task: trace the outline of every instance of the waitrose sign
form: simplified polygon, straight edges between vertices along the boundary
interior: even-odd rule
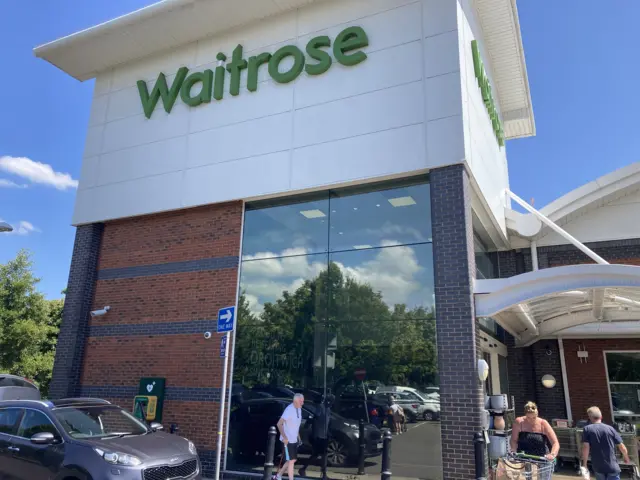
[[[269,75],[277,83],[285,84],[294,81],[303,71],[312,76],[321,75],[330,69],[334,59],[343,66],[354,66],[364,61],[368,57],[361,49],[369,45],[368,36],[361,27],[352,26],[339,33],[333,42],[328,36],[318,36],[311,39],[306,46],[306,55],[295,45],[284,46],[272,54],[265,52],[247,59],[243,59],[243,45],[238,45],[232,52],[231,61],[227,63],[227,56],[221,52],[217,54],[218,66],[213,70],[209,69],[190,73],[188,67],[180,67],[171,85],[168,85],[164,72],[159,75],[150,93],[147,84],[143,79],[137,82],[140,97],[146,118],[150,118],[160,98],[166,112],[170,113],[179,95],[182,101],[189,106],[194,107],[210,102],[214,99],[220,102],[224,97],[225,74],[230,74],[229,94],[233,96],[239,95],[242,70],[247,70],[247,89],[251,92],[256,92],[258,88],[258,72],[261,67],[268,68]],[[286,57],[292,57],[294,63],[285,71],[280,71],[280,64]],[[200,89],[194,89],[199,83]],[[329,52],[333,51],[333,59]]]
[[[494,99],[492,94],[492,90],[490,82],[480,55],[479,47],[476,40],[472,40],[472,50],[475,75],[482,95],[483,101],[490,117],[494,133],[500,147],[504,146],[504,133],[502,125]]]

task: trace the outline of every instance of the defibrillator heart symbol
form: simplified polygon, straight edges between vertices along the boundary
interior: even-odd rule
[[[153,385],[152,384],[148,384],[146,387],[147,390],[150,394],[153,389]]]

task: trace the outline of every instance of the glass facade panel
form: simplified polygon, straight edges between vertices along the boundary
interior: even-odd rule
[[[640,428],[640,351],[636,352],[606,352],[606,360],[614,422],[627,427],[631,425],[635,425]]]
[[[640,382],[640,352],[618,352],[614,353],[607,353],[607,368],[610,382]]]
[[[366,473],[380,475],[381,428],[396,426],[389,416],[389,397],[393,394],[405,413],[406,424],[394,442],[393,473],[404,477],[428,479],[441,477],[440,409],[438,379],[430,215],[429,185],[412,183],[393,188],[384,185],[376,190],[327,192],[327,200],[247,209],[233,375],[232,407],[227,460],[227,470],[261,471],[269,426],[275,425],[296,391],[306,395],[301,432],[303,445],[298,466],[310,463],[306,476],[318,477],[321,461],[311,454],[317,445],[312,424],[324,394],[336,397],[329,429],[328,463],[330,472],[352,476],[357,470],[357,423],[362,419],[366,424],[367,450]],[[299,223],[314,223],[313,228],[304,227],[297,231]]]
[[[329,204],[328,193],[307,198],[303,201],[281,205],[275,205],[269,208],[247,209],[245,216],[242,256],[243,261],[264,258],[274,258],[327,252],[328,248],[329,220]]]

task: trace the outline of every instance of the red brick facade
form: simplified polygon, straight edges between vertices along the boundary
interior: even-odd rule
[[[180,333],[192,322],[215,321],[219,309],[236,303],[238,272],[237,261],[241,244],[242,202],[235,202],[106,223],[99,252],[98,275],[92,309],[110,306],[109,314],[90,319],[79,390],[94,391],[98,389],[121,391],[113,387],[136,389],[141,377],[165,377],[167,392],[172,388],[220,389],[222,382],[222,360],[219,355],[219,335],[207,341],[202,330]],[[203,401],[193,398],[189,401],[168,398],[164,404],[163,421],[164,425],[177,424],[181,434],[191,439],[200,450],[211,451],[216,449],[219,403],[209,398]],[[110,399],[126,408],[132,408],[133,398],[116,393]],[[141,271],[135,267],[172,267],[183,271],[154,273],[150,270]],[[235,265],[209,268],[218,259],[235,261]],[[145,334],[127,332],[140,328],[165,328]],[[174,335],[171,330],[175,325],[178,329]],[[121,329],[104,333],[109,328]]]
[[[565,352],[565,358],[571,403],[572,415],[575,420],[586,419],[586,410],[592,406],[600,407],[607,422],[612,422],[611,410],[604,356],[604,351],[627,350],[640,350],[640,338],[622,338],[618,339],[593,339],[575,340],[567,339],[563,340]],[[577,354],[580,345],[589,352],[586,361],[580,359]]]

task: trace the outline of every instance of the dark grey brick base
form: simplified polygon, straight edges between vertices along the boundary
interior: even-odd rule
[[[443,475],[445,480],[474,478],[474,459],[473,434],[482,428],[481,415],[484,404],[483,389],[477,375],[477,360],[480,354],[476,329],[472,284],[475,273],[475,260],[469,178],[463,165],[457,165],[434,170],[430,173],[437,331],[441,404],[441,423],[443,462]]]
[[[62,398],[76,395],[78,390],[91,307],[93,299],[97,273],[97,265],[101,240],[103,231],[103,224],[93,224],[77,227],[61,327],[57,345],[55,360],[50,390],[50,398]]]

